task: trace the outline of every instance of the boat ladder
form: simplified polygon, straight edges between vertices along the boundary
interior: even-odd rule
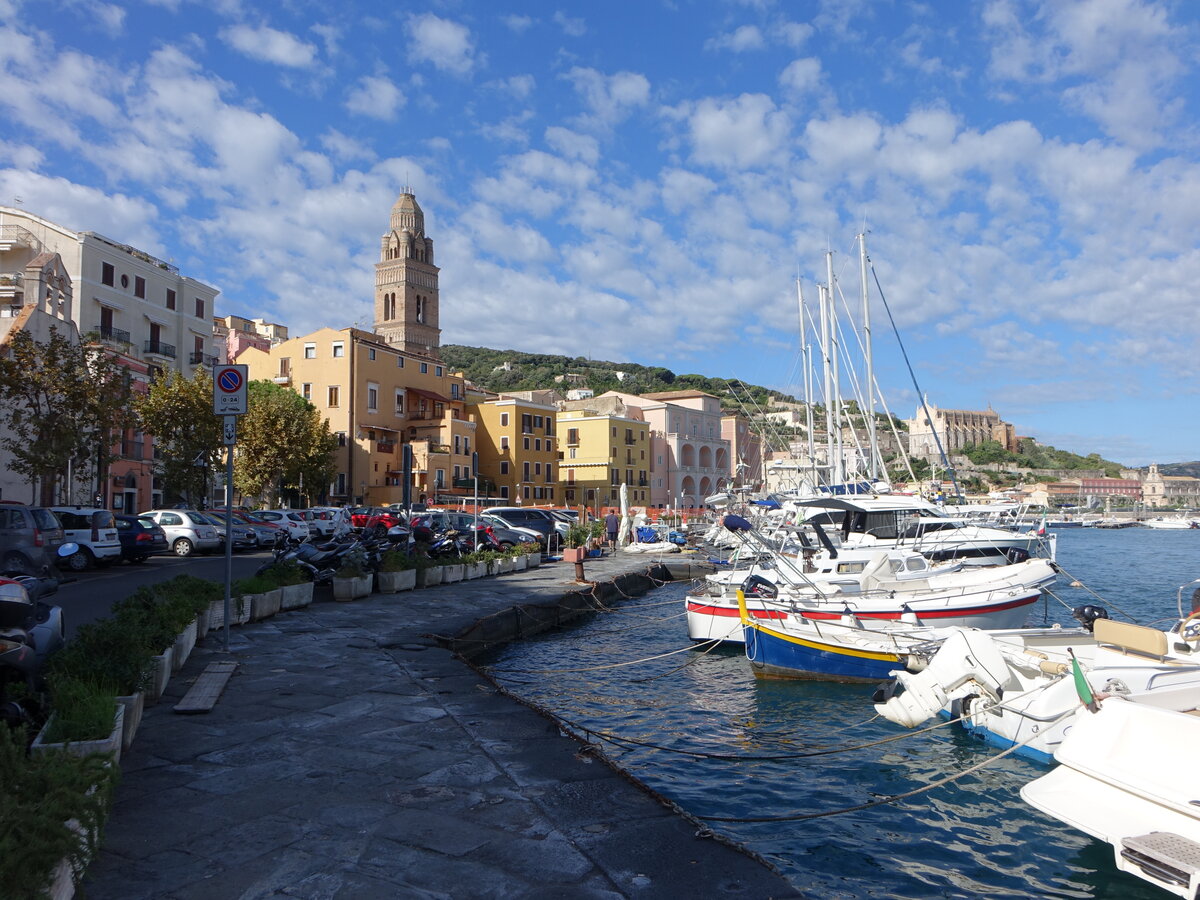
[[[1200,843],[1174,833],[1157,831],[1142,835],[1126,837],[1121,842],[1120,856],[1126,861],[1138,867],[1145,875],[1168,886],[1186,889],[1186,897],[1196,897],[1200,884]],[[1173,887],[1167,887],[1177,893],[1182,893]]]

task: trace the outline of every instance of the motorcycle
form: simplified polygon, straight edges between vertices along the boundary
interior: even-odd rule
[[[62,609],[44,600],[57,592],[59,581],[47,567],[40,576],[11,572],[0,573],[0,719],[12,727],[31,720],[31,712],[24,701],[8,699],[8,685],[23,681],[32,694],[44,690],[43,672],[47,660],[65,644],[65,623]],[[66,543],[57,551],[60,558],[64,559],[78,553],[78,544]]]

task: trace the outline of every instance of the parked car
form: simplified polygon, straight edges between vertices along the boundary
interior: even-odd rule
[[[314,539],[320,537],[328,537],[333,535],[335,527],[334,518],[328,510],[313,508],[296,511],[302,513]]]
[[[246,549],[256,549],[258,545],[257,533],[250,527],[240,522],[235,516],[232,526],[233,541],[232,546],[233,550]],[[203,517],[212,525],[220,540],[220,548],[224,549],[227,531],[225,513],[221,510],[206,510],[205,512],[196,514]]]
[[[535,529],[520,527],[510,525],[500,518],[483,513],[480,519],[493,529],[493,533],[502,545],[515,545],[521,543],[537,543],[540,550],[545,550],[547,542],[547,535]]]
[[[165,531],[153,519],[143,516],[116,514],[114,518],[121,545],[121,558],[133,564],[140,564],[151,556],[169,552],[170,546]]]
[[[235,520],[254,530],[259,547],[266,548],[273,547],[277,537],[284,529],[277,523],[256,519],[253,514],[244,510],[234,509],[233,513]],[[214,511],[218,515],[223,515],[221,508]]]
[[[373,507],[363,506],[350,509],[351,527],[356,530],[383,525],[385,530],[396,525],[405,523],[402,510],[390,507]]]
[[[311,534],[308,524],[300,511],[285,509],[280,510],[257,510],[252,514],[260,520],[276,524],[287,529],[289,536],[297,540],[307,540]]]
[[[0,571],[37,575],[59,562],[55,551],[66,541],[60,521],[49,510],[39,507],[31,507],[11,501],[2,501],[0,505]]]
[[[532,528],[547,536],[548,549],[552,551],[559,547],[568,527],[567,523],[555,518],[548,510],[532,507],[493,507],[488,510],[489,515],[499,518],[512,526]]]
[[[169,510],[152,510],[139,515],[153,519],[164,530],[173,552],[179,557],[187,557],[196,552],[205,553],[217,550],[221,544],[221,539],[217,532],[203,515],[194,510],[173,509]]]
[[[451,529],[470,535],[475,527],[489,534],[505,549],[527,541],[536,541],[540,535],[532,536],[527,532],[510,529],[499,519],[490,519],[482,514],[477,519],[472,514],[455,511],[437,510],[430,510],[413,517],[409,523],[415,535],[420,528],[428,528],[434,531],[442,531]]]
[[[122,548],[113,513],[107,509],[81,506],[62,507],[56,506],[49,509],[62,524],[65,541],[76,543],[80,549],[64,560],[65,565],[73,571],[81,571],[94,564],[104,566],[121,558]]]

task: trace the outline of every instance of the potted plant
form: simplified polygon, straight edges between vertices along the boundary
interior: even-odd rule
[[[64,752],[43,752],[27,756],[25,729],[0,728],[0,785],[4,786],[3,822],[7,827],[0,829],[0,882],[7,897],[69,896],[98,848],[100,830],[107,816],[117,770],[107,755],[94,754],[82,757]]]
[[[568,528],[564,540],[563,560],[567,562],[573,563],[582,561],[586,554],[586,545],[590,538],[590,528],[584,523],[573,523]]]
[[[83,757],[93,753],[111,754],[113,760],[119,762],[121,750],[124,706],[116,702],[116,693],[112,688],[93,681],[67,676],[58,676],[50,681],[51,714],[31,746],[31,752],[38,753],[59,749]]]
[[[354,549],[344,555],[340,567],[333,576],[333,591],[335,600],[347,601],[367,596],[371,593],[372,575],[366,569],[365,553],[360,549]]]
[[[526,567],[526,557],[523,551],[518,547],[514,546],[507,551],[505,555],[511,560],[511,571],[516,572],[524,571]]]
[[[541,562],[541,554],[539,545],[534,542],[524,542],[519,545],[522,551],[525,555],[527,568],[534,568],[539,566]]]
[[[267,572],[234,581],[230,592],[241,597],[249,607],[249,621],[260,621],[276,614],[280,610],[282,593],[274,579]]]
[[[267,569],[267,573],[278,585],[281,592],[280,610],[288,610],[300,608],[310,605],[313,597],[313,583],[304,570],[295,560],[284,560],[275,563]]]
[[[464,580],[472,580],[484,577],[488,574],[487,564],[483,556],[490,551],[475,550],[461,558],[464,565]]]
[[[398,549],[391,549],[383,554],[377,576],[380,593],[395,593],[414,589],[416,585],[416,562],[412,556]]]
[[[416,556],[417,586],[423,588],[441,584],[443,571],[441,566],[434,560],[423,554]]]
[[[464,564],[461,558],[448,558],[443,560],[441,564],[442,572],[442,583],[453,583],[462,581],[464,577]]]
[[[141,631],[147,648],[152,654],[152,678],[146,687],[145,704],[153,705],[161,697],[169,681],[172,670],[173,647],[183,627],[180,622],[180,607],[164,603],[153,588],[144,586],[112,606],[114,616],[122,626]]]

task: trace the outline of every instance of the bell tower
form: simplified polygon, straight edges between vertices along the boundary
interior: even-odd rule
[[[433,240],[425,236],[423,212],[410,189],[406,186],[391,210],[390,230],[382,236],[380,261],[376,265],[375,312],[374,330],[388,342],[407,352],[437,357],[440,343],[438,269],[434,264]]]

